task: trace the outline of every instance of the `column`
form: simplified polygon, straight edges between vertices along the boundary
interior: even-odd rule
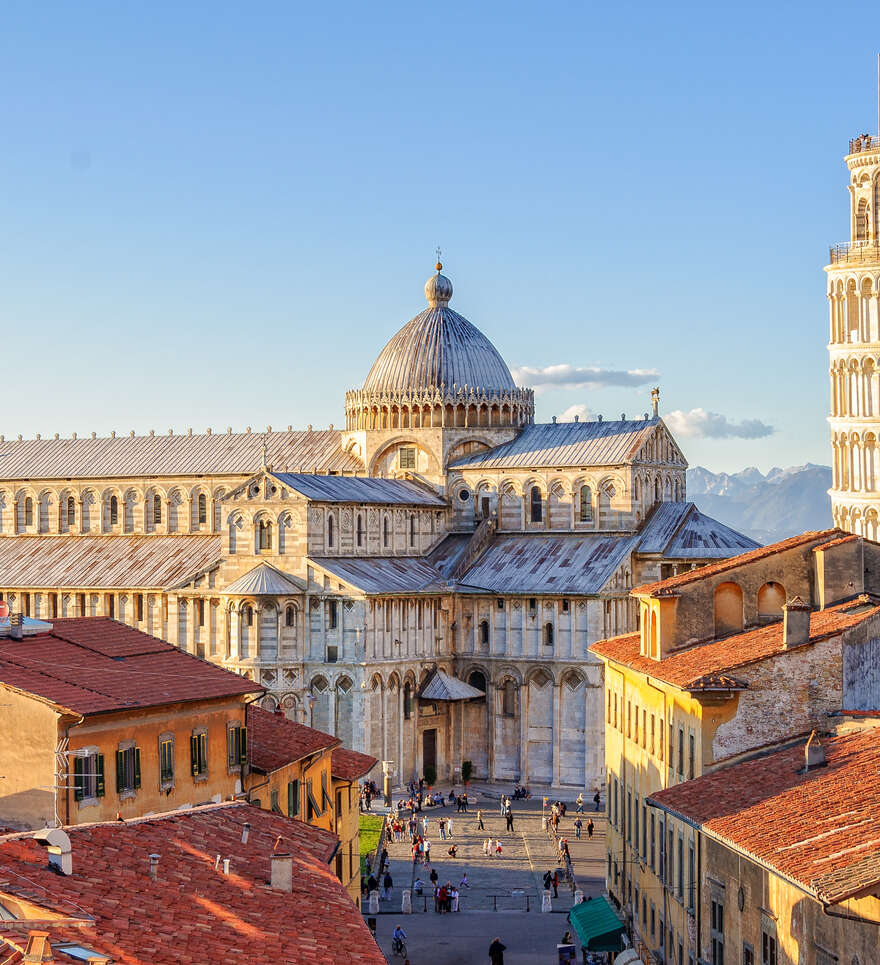
[[[562,739],[561,722],[561,700],[563,683],[561,679],[553,685],[553,731],[552,754],[552,782],[554,786],[560,786],[560,744]]]
[[[261,642],[262,620],[262,611],[263,613],[262,603],[259,603],[254,609],[254,614],[255,624],[253,637],[254,645],[254,650],[251,656],[259,663],[261,659]]]
[[[337,706],[337,694],[335,685],[331,685],[328,692],[329,695],[328,700],[329,705],[328,710],[329,723],[331,727],[331,733],[336,735],[337,731],[337,722],[336,718]]]
[[[397,697],[398,708],[396,716],[398,727],[398,740],[397,744],[398,750],[397,772],[399,785],[405,784],[407,779],[404,774],[404,726],[403,703],[403,682],[401,679],[398,684]]]
[[[528,768],[528,695],[529,689],[527,683],[524,682],[518,689],[520,720],[520,730],[521,734],[520,743],[520,781],[523,783],[529,783]]]
[[[495,684],[487,679],[486,684],[486,728],[488,759],[488,775],[490,781],[495,781],[496,777],[495,765],[495,721],[496,689]]]

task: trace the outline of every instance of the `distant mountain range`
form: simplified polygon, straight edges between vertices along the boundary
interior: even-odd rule
[[[809,464],[785,469],[773,468],[765,475],[753,466],[733,474],[712,472],[700,466],[687,470],[687,495],[702,512],[763,543],[773,542],[806,531],[831,527],[830,499],[827,492],[832,482],[831,467]]]

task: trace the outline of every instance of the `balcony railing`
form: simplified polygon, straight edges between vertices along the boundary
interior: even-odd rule
[[[880,136],[872,136],[866,134],[854,139],[851,139],[849,143],[850,146],[849,151],[850,154],[874,150],[880,150]]]
[[[880,242],[868,240],[869,241],[855,241],[830,247],[830,264],[871,262],[880,261]]]

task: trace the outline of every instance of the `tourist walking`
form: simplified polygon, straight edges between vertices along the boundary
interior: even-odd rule
[[[508,808],[506,816],[506,828],[508,833],[513,833],[514,827],[514,821],[511,809]]]
[[[600,795],[598,789],[595,793],[593,800],[595,806],[595,810],[597,813],[600,809]]]
[[[584,809],[584,805],[583,794],[579,792],[576,802],[576,809],[577,813],[583,813]]]
[[[478,809],[477,813],[478,829],[482,831],[485,830],[484,826],[482,810]]]
[[[588,839],[592,839],[594,831],[594,824],[591,818],[588,822],[587,827]]]
[[[574,822],[574,826],[576,834],[576,838],[579,839],[581,838],[582,822],[579,816]]]
[[[495,850],[496,855],[500,857],[502,854],[502,843],[501,839],[496,839]]]
[[[447,828],[449,837],[452,838],[453,836],[453,817],[449,817],[447,824]]]
[[[504,965],[504,956],[503,954],[507,947],[501,943],[500,937],[496,937],[489,947],[489,957],[492,965]]]
[[[384,891],[384,900],[390,901],[392,896],[393,881],[390,872],[386,871],[383,881]]]
[[[441,840],[446,840],[446,820],[442,817],[438,819],[438,824]]]

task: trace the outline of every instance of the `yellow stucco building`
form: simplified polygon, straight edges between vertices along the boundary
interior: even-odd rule
[[[609,893],[624,913],[629,928],[646,961],[695,963],[706,948],[698,949],[697,904],[700,891],[698,838],[692,825],[650,806],[649,796],[787,742],[802,741],[812,730],[827,728],[829,716],[842,710],[872,710],[876,703],[865,668],[880,666],[880,602],[875,598],[880,546],[835,530],[809,533],[656,583],[634,589],[640,612],[640,632],[595,643],[590,650],[605,663],[605,703],[608,831],[606,877]]]

